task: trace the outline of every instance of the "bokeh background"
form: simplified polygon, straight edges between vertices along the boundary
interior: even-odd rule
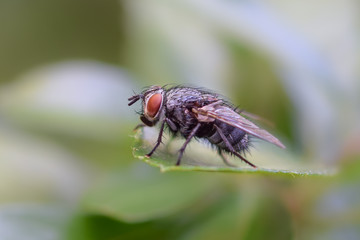
[[[360,157],[359,2],[354,0],[301,1],[297,0],[243,1],[198,0],[148,1],[130,0],[108,1],[96,0],[0,0],[0,240],[32,239],[36,240],[81,239],[304,239],[360,239]],[[275,126],[272,131],[287,145],[286,153],[290,161],[296,159],[300,165],[309,163],[328,169],[338,169],[338,175],[331,177],[287,177],[274,175],[209,173],[163,173],[134,158],[131,151],[133,128],[139,121],[135,112],[140,106],[127,107],[127,98],[147,85],[163,85],[169,83],[207,87],[227,96],[236,104],[273,122]]]

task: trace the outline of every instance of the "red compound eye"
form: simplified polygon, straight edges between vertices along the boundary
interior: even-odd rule
[[[147,103],[146,108],[147,115],[151,117],[151,118],[155,117],[159,110],[162,100],[162,95],[159,93],[157,93],[150,97],[150,98]]]

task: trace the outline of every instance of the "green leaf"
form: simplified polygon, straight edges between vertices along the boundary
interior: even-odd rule
[[[256,210],[252,216],[252,220],[248,222],[248,228],[242,239],[254,240],[259,239],[293,239],[293,231],[291,215],[279,199],[263,195],[261,200],[258,205]]]
[[[124,239],[129,240],[134,239],[167,239],[168,232],[172,231],[172,228],[168,226],[170,223],[166,223],[153,221],[137,223],[126,223],[107,217],[99,215],[79,215],[74,218],[69,225],[66,238],[68,240],[103,240]]]
[[[249,195],[245,196],[238,193],[229,191],[217,202],[209,207],[203,214],[207,216],[196,220],[193,225],[181,233],[180,240],[210,239],[208,240],[223,239],[242,239],[243,233],[247,228],[247,222],[251,220],[249,218],[253,215],[254,209],[257,205],[257,196]]]
[[[191,174],[173,173],[163,174],[144,164],[129,168],[120,170],[108,175],[97,184],[88,194],[85,198],[83,204],[85,210],[91,213],[103,215],[117,219],[126,222],[141,222],[159,218],[173,214],[182,211],[195,202],[206,193],[211,191],[215,184],[217,178],[202,176],[198,174]]]
[[[291,221],[290,216],[276,197],[270,197],[268,193],[265,194],[253,189],[242,189],[242,192],[230,192],[220,201],[209,210],[207,216],[182,233],[181,239],[191,240],[194,239],[206,239],[210,240],[214,239],[291,239]]]
[[[250,173],[273,174],[288,176],[329,176],[335,174],[336,170],[322,170],[319,166],[304,164],[295,156],[290,154],[288,150],[276,149],[276,147],[270,146],[260,143],[262,150],[260,154],[257,149],[253,149],[251,155],[245,157],[259,167],[253,168],[244,163],[234,159],[233,162],[239,167],[232,167],[225,165],[221,159],[214,150],[212,151],[208,149],[202,144],[194,140],[188,146],[180,166],[175,165],[178,152],[183,141],[176,139],[169,139],[165,137],[166,143],[160,146],[152,156],[151,159],[145,156],[155,144],[156,138],[149,128],[144,128],[143,130],[139,130],[134,134],[135,141],[133,149],[133,156],[147,163],[152,166],[160,168],[161,172],[176,171],[192,171],[215,172],[244,173]]]

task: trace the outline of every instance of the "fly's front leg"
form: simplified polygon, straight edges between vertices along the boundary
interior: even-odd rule
[[[133,131],[137,131],[138,129],[148,126],[142,123],[138,124],[133,130]]]
[[[176,132],[178,131],[178,129],[176,125],[173,121],[168,118],[165,118],[165,121],[169,127],[171,131]]]
[[[170,147],[171,143],[174,139],[175,138],[175,134],[178,132],[178,128],[174,122],[168,118],[165,118],[166,123],[170,131],[174,133],[167,142],[165,146],[165,151],[166,153],[170,153]]]
[[[151,152],[145,155],[147,157],[151,157],[151,156],[155,151],[158,147],[162,141],[162,137],[163,133],[166,120],[162,122],[160,130],[158,137],[157,142],[153,149],[152,148]]]

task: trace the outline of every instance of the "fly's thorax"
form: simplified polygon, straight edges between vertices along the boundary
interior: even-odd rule
[[[194,113],[194,109],[200,108],[204,105],[208,104],[209,101],[213,101],[217,96],[199,89],[187,87],[175,87],[167,90],[166,93],[166,116],[174,122],[180,126],[180,131],[187,132],[197,125],[198,120],[199,122],[198,116]]]
[[[166,101],[167,108],[171,111],[179,107],[186,106],[187,103],[192,102],[199,101],[203,98],[203,94],[198,90],[193,88],[183,87],[175,87],[166,91],[166,95],[167,103]]]
[[[153,126],[164,114],[164,104],[165,92],[163,88],[158,86],[151,86],[151,87],[143,92],[142,97],[143,112],[143,116],[146,120],[142,119],[143,121],[146,125],[150,125],[151,122]]]

